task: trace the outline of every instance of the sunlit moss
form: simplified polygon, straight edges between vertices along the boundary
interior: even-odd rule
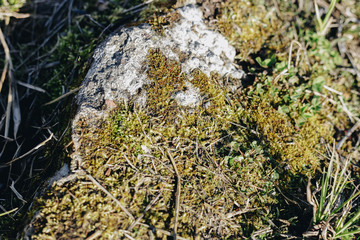
[[[323,119],[317,115],[315,115],[307,120],[305,124],[299,128],[294,125],[289,117],[275,109],[269,103],[269,99],[264,99],[260,100],[255,100],[250,103],[250,113],[248,118],[252,123],[257,125],[259,133],[260,134],[265,137],[265,141],[270,145],[270,153],[277,158],[277,161],[285,166],[287,169],[296,174],[302,173],[309,174],[313,174],[315,170],[319,170],[321,157],[320,153],[325,151],[325,147],[320,144],[321,140],[328,143],[331,141],[332,131],[332,127]]]
[[[172,97],[176,92],[184,89],[185,85],[186,75],[182,72],[180,64],[174,61],[167,59],[160,51],[155,49],[151,49],[148,54],[147,58],[149,69],[147,73],[149,77],[152,81],[150,85],[146,87],[148,99],[148,109],[151,114],[156,116],[166,114],[173,114],[168,110],[174,109],[175,103]]]
[[[216,84],[217,80],[208,77],[199,71],[194,71],[188,79],[182,71],[179,63],[168,59],[158,50],[150,50],[147,58],[149,83],[147,87],[148,100],[146,110],[133,105],[120,103],[107,119],[97,120],[98,127],[93,129],[94,123],[84,119],[79,122],[76,130],[81,136],[81,146],[80,151],[83,161],[82,167],[97,180],[136,217],[140,216],[148,204],[159,194],[159,199],[146,213],[140,222],[147,225],[136,225],[130,233],[132,237],[143,237],[148,236],[149,227],[171,231],[174,223],[174,193],[175,185],[173,169],[167,151],[171,153],[175,160],[181,177],[182,190],[178,234],[183,237],[193,238],[197,235],[203,237],[218,237],[223,238],[247,235],[267,224],[265,220],[253,212],[263,211],[276,201],[269,157],[255,143],[242,151],[233,145],[238,141],[245,141],[244,131],[235,128],[232,123],[237,121],[238,115],[236,110],[225,97],[226,91]],[[37,238],[48,236],[87,237],[97,231],[102,231],[104,239],[123,235],[133,221],[103,192],[84,176],[75,181],[53,189],[37,204],[43,205],[42,217],[36,228]],[[175,101],[170,101],[174,91],[183,90],[186,80],[193,84],[201,93],[206,104],[190,109],[178,106]],[[177,114],[167,113],[177,108]],[[236,213],[243,210],[244,214]],[[161,238],[161,232],[156,232]],[[248,221],[249,216],[253,221]]]
[[[325,38],[308,31],[299,34],[300,39],[305,41],[307,49],[299,55],[301,60],[296,64],[292,58],[287,74],[274,81],[278,74],[287,67],[289,40],[282,42],[284,31],[279,29],[282,23],[276,16],[275,8],[269,9],[250,0],[237,0],[224,2],[221,16],[215,24],[236,49],[240,60],[256,63],[249,57],[254,53],[259,54],[263,60],[273,53],[275,69],[266,68],[269,72],[274,71],[274,76],[260,76],[251,87],[235,93],[228,91],[221,83],[223,79],[215,74],[210,77],[196,69],[188,76],[182,72],[180,64],[165,57],[159,50],[151,49],[146,60],[150,84],[143,89],[147,92],[147,108],[141,108],[131,103],[118,103],[118,107],[110,113],[108,118],[97,120],[97,128],[86,119],[82,119],[75,130],[81,137],[81,154],[83,161],[82,167],[113,195],[137,218],[155,198],[160,196],[144,215],[140,223],[130,231],[125,232],[133,222],[106,193],[98,188],[85,175],[62,186],[54,186],[37,204],[41,209],[41,218],[35,222],[35,239],[53,238],[58,239],[87,238],[101,232],[101,239],[119,239],[128,234],[134,238],[163,238],[171,232],[174,224],[175,179],[173,167],[169,160],[168,151],[173,155],[182,179],[181,202],[178,235],[187,238],[232,238],[249,237],[257,230],[267,228],[270,220],[275,219],[274,209],[284,210],[278,203],[277,199],[282,198],[275,186],[280,186],[279,181],[294,176],[298,179],[303,179],[317,171],[322,163],[321,155],[325,150],[324,144],[333,142],[334,127],[329,122],[344,131],[348,126],[348,117],[341,109],[341,104],[325,104],[324,99],[329,92],[318,91],[325,96],[315,96],[314,91],[320,89],[313,81],[319,77],[324,78],[324,83],[343,93],[344,99],[356,99],[349,89],[356,83],[347,81],[349,75],[344,73],[334,82],[337,72],[333,70],[341,63],[339,55]],[[198,90],[201,96],[201,103],[198,107],[188,108],[178,106],[173,95],[188,88],[185,83],[189,83]],[[176,19],[176,15],[162,14],[172,10],[168,9],[153,15],[148,22],[160,33]],[[75,62],[79,60],[78,56],[71,56],[70,60]],[[295,49],[292,56],[297,57]]]
[[[260,4],[255,5],[249,0],[237,0],[233,1],[227,1],[223,4],[221,17],[218,20],[216,24],[219,28],[224,36],[227,37],[231,44],[239,51],[238,58],[246,60],[250,54],[258,52],[269,39],[273,35],[274,35],[281,25],[282,24],[276,16],[274,9],[270,11]]]

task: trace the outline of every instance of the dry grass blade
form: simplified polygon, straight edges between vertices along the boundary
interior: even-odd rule
[[[103,231],[96,231],[96,232],[87,238],[85,239],[88,240],[93,240],[98,238],[102,235]]]
[[[47,92],[43,89],[39,87],[35,86],[31,84],[30,84],[20,81],[15,82],[19,85],[23,86],[30,89],[43,93]]]
[[[16,158],[10,161],[3,165],[0,165],[0,169],[4,167],[8,167],[8,166],[16,161],[25,157],[37,150],[41,147],[45,145],[46,143],[52,139],[54,135],[53,136],[53,132],[49,137],[50,138],[48,138],[39,144],[29,151],[19,157]]]
[[[131,162],[126,155],[125,153],[124,155],[123,155],[125,159],[130,166],[137,171],[138,171],[140,170],[136,168]]]
[[[126,233],[123,234],[127,237],[127,238],[131,240],[135,240],[135,239]]]
[[[12,84],[12,93],[13,97],[12,102],[12,111],[13,129],[13,133],[14,139],[16,139],[17,133],[18,130],[21,122],[21,112],[20,108],[19,97],[16,85],[13,80],[10,81],[14,84]],[[10,68],[9,74],[12,75],[12,71]],[[13,77],[10,78],[13,79]]]
[[[347,56],[355,72],[359,79],[360,79],[360,74],[359,69],[358,69],[356,64],[352,56],[347,52],[346,51],[346,56]]]
[[[5,116],[5,130],[4,134],[5,138],[8,138],[9,134],[10,118],[11,110],[11,106],[13,101],[12,90],[12,83],[11,79],[12,75],[10,73],[12,68],[12,64],[10,56],[10,52],[1,28],[0,29],[0,40],[4,50],[5,54],[5,64],[1,78],[0,89],[1,90],[3,83],[5,79],[6,73],[8,73],[9,81],[9,86],[8,99],[6,111]]]
[[[31,16],[30,14],[19,13],[13,12],[0,12],[0,18],[8,17],[12,17],[20,19],[25,18],[27,18]]]
[[[21,69],[20,68],[37,54],[41,48],[42,48],[51,40],[53,36],[59,32],[63,27],[67,19],[64,19],[58,23],[54,28],[51,33],[41,44],[18,65],[17,65],[15,70]]]
[[[272,231],[271,227],[266,227],[268,228],[261,229],[257,231],[256,231],[252,234],[251,239],[256,240],[254,239],[259,239],[258,236],[264,235],[272,232],[273,230]]]
[[[8,75],[9,85],[8,99],[6,111],[5,127],[5,131],[4,135],[6,139],[9,137],[10,118],[11,112],[11,107],[13,112],[13,136],[15,140],[19,126],[21,122],[21,113],[20,108],[19,99],[16,86],[13,77],[13,67],[9,49],[4,36],[0,28],[0,40],[5,52],[5,66],[1,78],[0,91],[1,89],[7,72]]]
[[[174,160],[173,157],[168,149],[167,148],[167,153],[170,159],[174,169],[176,175],[177,181],[176,199],[175,202],[175,210],[174,229],[174,239],[176,240],[177,238],[177,230],[179,214],[180,201],[181,185],[181,178],[178,171]]]
[[[360,121],[357,121],[356,123],[346,134],[338,143],[335,148],[337,150],[339,150],[348,138],[360,127]]]
[[[15,208],[11,210],[0,214],[0,217],[6,215],[7,215],[18,210],[18,208]]]
[[[173,235],[168,231],[161,229],[155,228],[147,224],[141,223],[141,225],[145,226],[152,230],[153,231],[155,231],[159,233],[170,237],[171,236]],[[187,240],[187,238],[182,238],[184,237],[177,236],[177,239],[180,240]]]
[[[137,5],[126,10],[121,13],[124,14],[128,12],[130,12],[134,10],[149,4],[153,2],[153,0],[148,0],[148,1]]]
[[[11,185],[9,186],[10,188],[14,193],[17,197],[19,199],[24,203],[28,202],[25,200],[24,199],[20,193],[15,189],[15,181],[12,181]]]
[[[8,99],[7,104],[5,116],[5,129],[4,136],[5,138],[9,138],[9,132],[10,120],[11,108],[12,100],[11,85],[9,85]]]
[[[135,218],[121,203],[109,192],[94,178],[89,174],[87,172],[86,175],[92,182],[112,199],[132,220],[135,220]]]
[[[73,89],[57,98],[43,105],[44,106],[50,105],[61,100],[62,99],[78,91],[79,91],[80,87]]]
[[[146,212],[157,202],[161,195],[161,191],[148,205],[145,209],[143,213],[134,221],[128,229],[128,231],[131,231],[135,225],[137,225],[140,221],[145,215]]]
[[[71,24],[71,20],[72,20],[71,16],[71,12],[73,8],[73,6],[74,0],[71,0],[69,4],[68,11],[68,15],[67,13],[68,17],[68,25],[70,28]]]
[[[7,72],[8,66],[8,61],[5,60],[5,62],[1,77],[0,82],[0,92],[1,92],[3,84],[4,83]]]

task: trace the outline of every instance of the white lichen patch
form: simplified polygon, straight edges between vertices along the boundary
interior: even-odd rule
[[[192,5],[189,5],[177,10],[182,18],[178,22],[174,22],[171,27],[164,29],[164,34],[160,35],[153,30],[150,25],[145,24],[135,27],[124,29],[110,37],[95,51],[93,64],[83,83],[82,88],[78,96],[78,102],[80,109],[89,107],[98,109],[108,100],[120,102],[123,99],[131,99],[135,97],[141,103],[145,102],[145,96],[138,93],[143,87],[143,86],[149,82],[146,75],[147,67],[144,62],[149,49],[159,49],[166,57],[181,62],[183,71],[188,74],[195,69],[199,69],[209,76],[211,72],[216,72],[222,76],[226,74],[231,75],[239,80],[245,76],[244,72],[238,69],[232,64],[235,56],[235,50],[222,35],[209,29],[202,21],[202,11]],[[188,96],[193,99],[197,98],[187,93],[181,95]],[[192,102],[192,100],[185,100],[185,102]],[[178,54],[182,55],[181,60]]]

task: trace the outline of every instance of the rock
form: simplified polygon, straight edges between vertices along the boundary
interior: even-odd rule
[[[200,10],[192,5],[189,5],[177,10],[182,19],[174,23],[172,27],[164,30],[164,35],[160,35],[153,30],[150,25],[145,24],[135,27],[124,29],[120,32],[113,35],[97,48],[93,56],[94,60],[93,64],[86,77],[77,98],[80,109],[80,113],[85,108],[100,109],[106,101],[113,101],[117,102],[123,99],[131,99],[138,95],[139,90],[148,82],[146,72],[147,68],[144,64],[149,48],[159,48],[167,58],[181,61],[184,72],[188,74],[194,69],[198,68],[208,75],[213,71],[223,75],[232,75],[233,78],[242,79],[245,75],[243,71],[236,68],[232,62],[235,56],[235,50],[222,35],[216,32],[209,30],[206,25],[202,22],[202,14]],[[144,105],[145,102],[145,96],[141,95],[137,100]]]
[[[65,177],[53,179],[58,183],[53,185],[57,190],[47,196],[62,199],[61,204],[52,210],[46,210],[41,217],[62,214],[69,216],[75,212],[81,215],[85,214],[82,226],[70,225],[78,230],[66,230],[68,238],[88,235],[88,228],[87,224],[96,222],[97,226],[104,224],[104,229],[108,227],[108,239],[119,239],[118,230],[111,230],[112,223],[119,229],[118,223],[126,224],[134,218],[131,214],[125,215],[109,223],[100,216],[101,212],[92,212],[88,209],[84,211],[80,209],[89,203],[94,208],[106,206],[102,203],[97,205],[92,201],[99,202],[99,197],[92,197],[83,201],[77,198],[77,202],[67,206],[66,199],[63,195],[69,187],[81,197],[90,194],[84,184],[90,179],[102,192],[107,193],[94,178],[88,174],[89,169],[82,164],[82,156],[87,156],[88,148],[97,147],[96,154],[108,163],[99,165],[107,170],[97,171],[112,180],[111,172],[127,173],[128,166],[110,163],[114,158],[101,149],[112,146],[101,146],[84,138],[98,138],[96,131],[115,106],[119,103],[132,101],[138,105],[145,107],[150,96],[146,91],[152,83],[148,76],[148,70],[152,68],[147,65],[147,57],[150,51],[160,51],[165,57],[181,64],[182,74],[186,75],[184,87],[169,96],[180,106],[184,106],[188,109],[194,109],[201,104],[206,108],[211,106],[210,101],[202,102],[206,97],[201,90],[202,84],[191,79],[203,79],[201,73],[210,76],[213,72],[224,82],[221,87],[227,87],[234,91],[242,87],[241,82],[246,74],[234,65],[235,50],[222,35],[207,28],[203,21],[201,10],[190,4],[177,10],[179,18],[160,34],[147,24],[123,29],[118,33],[113,34],[95,50],[92,65],[77,96],[78,111],[73,122],[73,132],[72,136],[75,150],[72,156],[71,168],[72,172],[69,176],[64,176],[67,169],[60,170],[60,174]],[[133,169],[141,168],[151,171],[146,162],[154,148],[141,142],[142,153],[137,156],[142,165],[134,165],[121,150],[115,150],[126,159],[126,163]],[[119,120],[120,129],[132,129],[135,125],[139,128],[138,132],[146,134],[142,127],[141,118],[135,112],[133,116],[127,115],[126,120]],[[146,185],[154,187],[158,180],[145,175],[136,180],[135,192],[142,194],[150,189]],[[40,238],[53,231],[55,221],[46,223]],[[204,115],[206,119],[201,127],[205,129],[212,129],[211,116]],[[226,108],[217,121],[223,123],[228,114]],[[211,99],[219,97],[224,91],[220,90]],[[215,141],[218,142],[218,133],[212,133]],[[180,116],[173,124],[177,124],[182,121]],[[54,231],[63,234],[62,227]],[[200,131],[194,128],[188,128],[191,132]],[[166,125],[163,129],[171,129],[172,125]],[[204,129],[203,138],[209,138]],[[162,168],[165,164],[161,164],[154,169]],[[138,120],[131,122],[136,114]],[[140,199],[132,196],[132,200],[136,201]],[[129,125],[125,128],[126,121],[130,121]],[[138,211],[132,206],[130,211]],[[90,162],[97,160],[90,157]],[[112,197],[112,201],[120,196]],[[61,226],[69,223],[64,221]],[[191,115],[187,121],[192,121]],[[176,136],[172,141],[178,141]],[[118,207],[122,204],[116,201]],[[122,136],[129,136],[125,132]],[[92,193],[99,194],[99,190]],[[138,202],[143,205],[144,200]],[[195,168],[196,164],[188,169]],[[51,205],[51,201],[45,201]],[[111,209],[112,205],[106,205]],[[62,208],[66,208],[64,214]],[[214,112],[212,116],[218,115]],[[156,141],[157,137],[152,139]]]
[[[145,61],[149,49],[158,49],[168,58],[181,62],[183,72],[188,75],[195,69],[199,69],[209,76],[211,72],[216,72],[222,77],[233,80],[230,87],[235,90],[241,87],[241,80],[246,75],[243,71],[235,67],[233,63],[235,56],[235,50],[221,34],[211,30],[204,24],[202,11],[193,5],[188,5],[176,10],[181,18],[170,27],[163,30],[163,34],[154,31],[150,25],[144,24],[134,27],[126,28],[111,36],[96,49],[93,58],[93,63],[83,82],[82,87],[77,97],[77,102],[79,109],[74,121],[74,129],[79,119],[84,118],[91,119],[95,116],[102,117],[107,111],[101,111],[102,108],[110,108],[117,102],[132,100],[141,105],[146,105],[146,93],[142,89],[149,81],[146,74],[147,68]],[[182,106],[197,106],[201,100],[198,89],[192,87],[191,84],[187,84],[188,90],[176,94],[175,99]],[[73,138],[76,152],[79,145],[79,137],[74,133]],[[72,158],[76,159],[72,166],[77,166],[81,160],[75,153]]]

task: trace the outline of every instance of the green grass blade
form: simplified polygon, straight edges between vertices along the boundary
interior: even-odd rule
[[[314,0],[315,11],[316,15],[316,19],[318,23],[320,31],[323,27],[323,24],[320,14],[318,6],[316,0]]]
[[[0,217],[6,215],[7,215],[17,210],[19,208],[15,208],[11,210],[3,213],[0,213]]]
[[[324,210],[325,202],[328,195],[328,189],[332,171],[333,171],[334,155],[334,153],[331,158],[326,176],[323,177],[321,185],[322,185],[321,193],[320,198],[318,213],[316,221],[316,223],[318,223],[322,220],[326,220],[327,216],[326,212]]]
[[[343,232],[349,228],[352,224],[360,218],[360,208],[353,217],[340,229],[338,229],[334,230],[338,233],[336,234],[339,234]]]
[[[337,2],[339,1],[337,0],[332,0],[330,4],[329,10],[328,11],[323,21],[322,22],[323,26],[326,26],[328,21],[329,21],[329,19],[335,7]]]
[[[359,190],[358,192],[345,201],[337,208],[333,211],[332,210],[331,214],[335,214],[336,213],[341,209],[348,203],[354,199],[358,196],[359,196],[360,192]]]
[[[351,231],[340,234],[336,234],[333,238],[335,239],[336,238],[340,238],[354,236],[352,235],[358,234],[360,233],[360,229],[358,226],[356,229]]]

